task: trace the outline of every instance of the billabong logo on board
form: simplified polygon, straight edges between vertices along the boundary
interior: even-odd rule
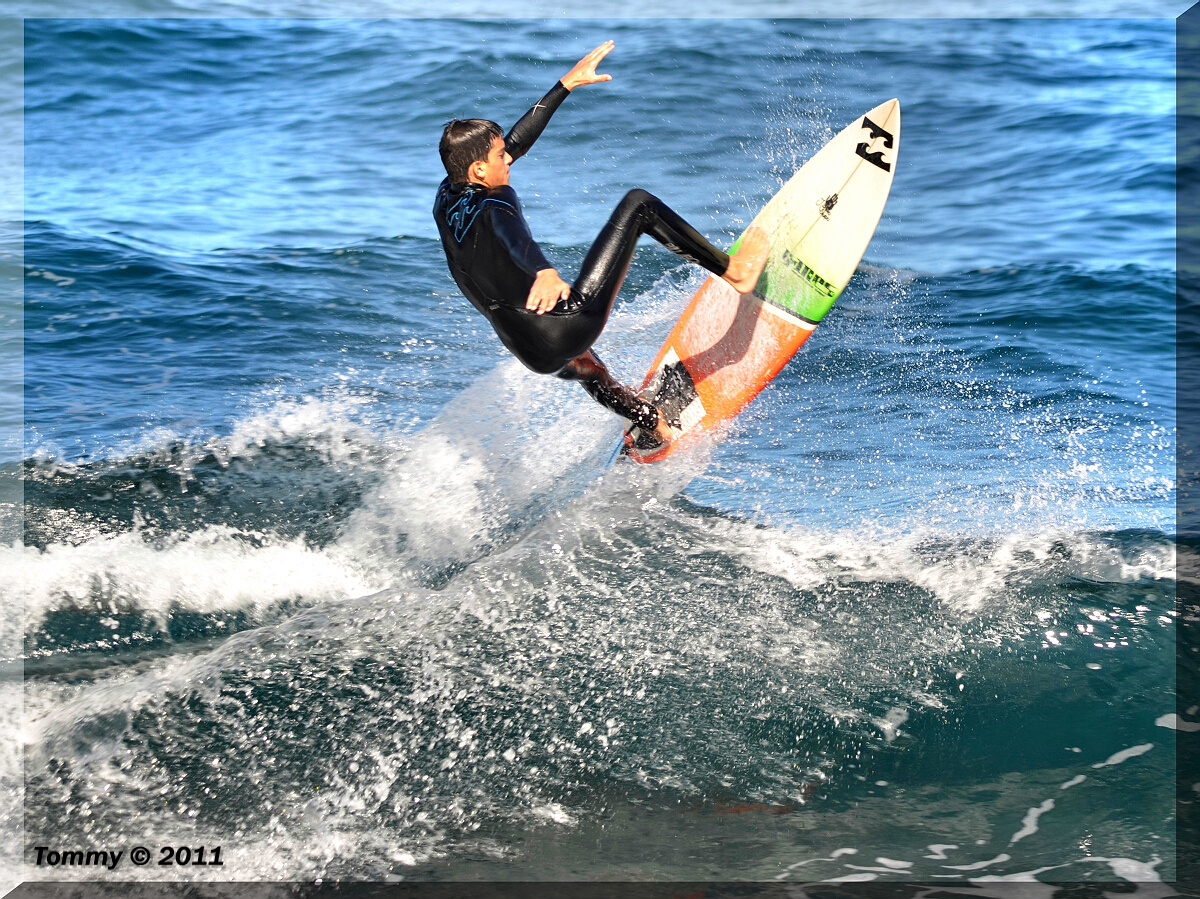
[[[856,147],[856,155],[873,164],[886,172],[890,172],[891,164],[883,159],[883,151],[868,152],[869,142],[859,142]],[[893,135],[864,116],[861,127],[870,130],[869,140],[873,141],[879,137],[884,137],[883,145],[885,149],[893,148]]]
[[[816,273],[801,260],[795,257],[790,251],[785,249],[782,255],[783,262],[812,287],[829,298],[836,295],[836,291],[830,283]]]

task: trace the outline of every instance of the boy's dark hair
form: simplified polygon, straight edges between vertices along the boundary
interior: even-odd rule
[[[473,162],[486,161],[495,137],[503,138],[503,132],[500,126],[493,121],[480,119],[452,120],[445,125],[439,146],[442,161],[452,183],[469,182],[469,167]]]

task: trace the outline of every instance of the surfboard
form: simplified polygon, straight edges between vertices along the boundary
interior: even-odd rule
[[[681,434],[669,443],[659,444],[635,428],[627,434],[622,451],[637,463],[657,462],[736,416],[781,370],[822,321],[854,273],[879,222],[891,188],[899,148],[900,106],[895,98],[877,106],[848,125],[807,161],[762,209],[751,223],[765,230],[772,246],[766,267],[754,291],[742,295],[722,280],[711,275],[694,295],[655,358],[642,386],[642,395],[654,403]]]

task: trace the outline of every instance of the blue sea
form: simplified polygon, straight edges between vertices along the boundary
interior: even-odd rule
[[[24,188],[23,265],[24,428],[0,469],[3,490],[23,490],[23,527],[0,543],[5,633],[24,635],[5,671],[24,671],[20,755],[4,755],[4,777],[24,782],[24,858],[5,867],[6,881],[79,879],[79,869],[36,865],[33,848],[222,847],[223,865],[87,870],[89,879],[322,881],[535,880],[1054,882],[1176,879],[1176,744],[1198,729],[1200,708],[1176,709],[1175,26],[1170,20],[735,20],[31,19],[24,23]],[[451,281],[429,210],[442,172],[435,145],[448,118],[482,116],[510,125],[586,52],[611,37],[610,82],[576,90],[512,177],[536,239],[569,280],[619,197],[636,186],[656,194],[726,247],[785,180],[837,131],[883,100],[899,98],[903,124],[892,195],[857,274],[802,351],[719,439],[651,467],[613,458],[623,425],[574,385],[530,373],[511,357]],[[646,238],[597,350],[623,380],[638,381],[703,274]]]

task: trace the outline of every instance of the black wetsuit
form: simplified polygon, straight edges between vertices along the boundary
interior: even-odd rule
[[[446,177],[438,190],[433,210],[451,274],[468,300],[487,318],[506,347],[532,371],[578,381],[600,403],[651,432],[658,423],[657,410],[614,381],[598,357],[588,351],[605,326],[628,270],[639,235],[646,232],[672,251],[718,275],[724,275],[730,260],[666,205],[645,190],[632,190],[623,198],[587,254],[568,299],[541,316],[526,309],[525,305],[538,271],[553,268],[531,236],[515,192],[510,185],[491,189],[476,183],[453,183]],[[517,122],[505,139],[505,149],[515,162],[529,150],[569,92],[560,82]]]

